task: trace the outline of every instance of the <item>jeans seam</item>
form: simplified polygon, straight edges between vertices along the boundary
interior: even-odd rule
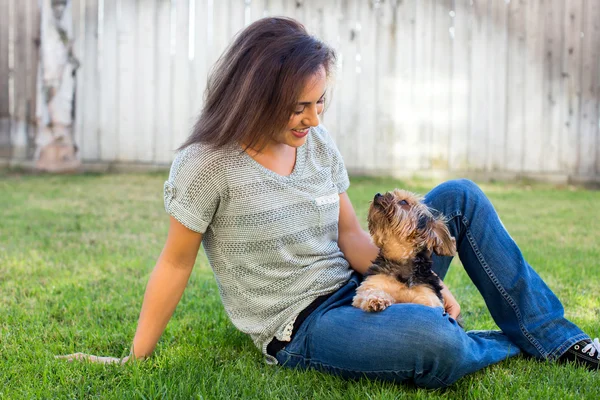
[[[517,318],[519,328],[522,333],[535,348],[536,348],[543,358],[547,358],[549,354],[529,332],[525,328],[522,321],[522,316],[516,304],[510,295],[506,291],[497,279],[496,275],[492,272],[480,251],[470,231],[468,219],[463,216],[461,219],[466,228],[465,236],[466,236],[472,249],[484,270],[501,295],[508,303],[513,310]]]
[[[279,351],[284,353],[290,358],[294,358],[304,362],[307,366],[318,370],[319,366],[320,367],[330,368],[342,372],[350,372],[360,374],[367,374],[390,373],[397,375],[403,373],[409,373],[416,372],[413,370],[402,370],[398,369],[384,370],[357,370],[345,368],[334,366],[330,364],[319,361],[313,360],[312,358],[306,357],[298,353],[294,353],[284,349]],[[431,375],[428,377],[438,382],[443,387],[451,385],[445,381],[437,376]],[[281,366],[284,366],[285,364],[280,363]]]
[[[590,338],[584,333],[582,333],[568,339],[554,351],[548,355],[548,359],[552,360],[556,360],[561,356],[574,344],[582,340]]]

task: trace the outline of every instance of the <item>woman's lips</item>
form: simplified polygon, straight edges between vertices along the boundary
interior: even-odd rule
[[[303,130],[297,130],[293,129],[291,130],[294,136],[298,138],[302,138],[306,136],[308,134],[309,130],[309,128],[307,128]]]

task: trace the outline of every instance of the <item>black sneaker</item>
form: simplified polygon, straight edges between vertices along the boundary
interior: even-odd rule
[[[600,342],[598,338],[594,339],[594,341],[587,339],[580,341],[572,346],[559,358],[559,362],[573,362],[586,367],[591,370],[596,370],[600,369]]]

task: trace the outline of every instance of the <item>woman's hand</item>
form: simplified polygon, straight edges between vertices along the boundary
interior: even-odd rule
[[[57,356],[54,358],[64,359],[70,362],[75,361],[88,361],[93,363],[108,364],[118,364],[122,365],[128,362],[131,358],[131,356],[127,356],[123,358],[97,356],[89,354],[81,353],[79,353]]]
[[[446,286],[442,282],[442,289],[441,293],[444,300],[444,304],[445,310],[452,318],[457,319],[460,314],[461,309],[460,306],[452,294]]]

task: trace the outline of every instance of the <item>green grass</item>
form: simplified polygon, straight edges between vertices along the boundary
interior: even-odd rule
[[[497,399],[600,398],[600,373],[517,357],[466,377],[445,390],[429,391],[409,386],[363,380],[348,381],[312,371],[300,372],[266,365],[249,338],[234,329],[221,306],[214,279],[203,253],[198,260],[184,296],[158,345],[155,355],[150,360],[121,367],[59,361],[52,356],[79,351],[112,356],[126,355],[134,333],[145,285],[166,237],[168,218],[162,206],[162,185],[167,173],[119,175],[31,176],[0,172],[0,398],[139,398],[376,399],[418,398]],[[510,184],[482,184],[525,256],[564,302],[567,316],[593,336],[600,333],[600,192],[538,185]],[[461,304],[468,329],[496,328],[480,296],[458,262],[454,264],[445,280]],[[360,219],[364,221],[369,200],[374,193],[401,186],[424,194],[434,183],[423,181],[404,182],[388,179],[354,178],[349,193]]]

